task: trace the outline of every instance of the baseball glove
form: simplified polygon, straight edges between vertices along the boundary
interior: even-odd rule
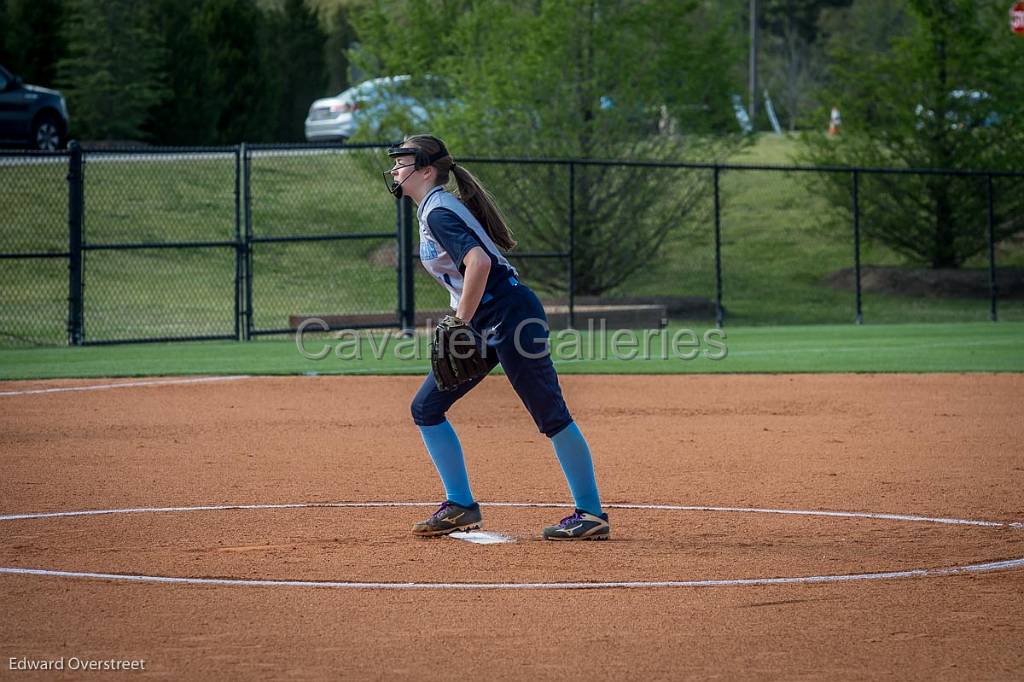
[[[487,373],[490,369],[473,331],[469,325],[457,317],[449,315],[440,321],[435,329],[431,344],[431,365],[438,390],[445,391],[453,390]]]

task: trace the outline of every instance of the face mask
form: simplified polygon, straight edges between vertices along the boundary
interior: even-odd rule
[[[403,167],[414,166],[415,170],[421,169],[421,157],[425,156],[424,152],[415,147],[392,147],[388,149],[388,156],[393,159],[398,159],[404,157],[414,157],[415,162],[398,167]],[[385,171],[383,174],[388,191],[398,199],[402,198],[403,194],[402,188],[402,184],[411,177],[411,173],[400,183],[396,182],[391,175],[391,171]]]
[[[387,150],[390,158],[395,159],[408,156],[414,157],[414,163],[406,165],[413,165],[417,171],[428,166],[449,155],[442,142],[436,140],[440,147],[439,151],[429,156],[425,151],[413,146],[406,146],[392,147]],[[383,173],[386,186],[389,192],[399,199],[403,196],[402,187],[404,180],[400,183],[395,182],[387,170]]]
[[[397,199],[401,199],[403,195],[402,184],[412,176],[411,172],[401,183],[395,181],[390,171],[384,171],[383,174],[385,183],[388,190]],[[408,166],[400,166],[404,168]]]

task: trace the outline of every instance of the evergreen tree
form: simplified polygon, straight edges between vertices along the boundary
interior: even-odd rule
[[[325,44],[325,65],[327,73],[327,91],[331,93],[337,93],[349,87],[350,80],[348,50],[352,47],[356,39],[355,31],[349,20],[350,10],[347,6],[342,5],[327,11],[327,36]]]
[[[267,66],[271,55],[265,44],[271,37],[269,23],[253,0],[205,0],[194,15],[193,28],[208,53],[207,72],[209,91],[214,102],[217,142],[228,144],[243,142],[266,142],[273,139],[279,104],[280,84],[276,72]]]
[[[58,60],[63,56],[63,43],[59,34],[64,12],[64,2],[60,0],[6,0],[0,7],[0,60],[10,70],[19,75],[27,82],[52,87],[56,80]]]
[[[312,101],[323,96],[326,80],[324,53],[326,38],[314,13],[308,8],[303,0],[286,0],[279,33],[279,43],[275,60],[281,73],[280,79],[282,86],[276,140],[282,142],[304,141],[304,119]]]
[[[209,63],[210,58],[207,44],[197,28],[197,16],[204,0],[153,0],[155,6],[153,14],[153,27],[166,47],[161,68],[166,83],[173,96],[150,110],[145,126],[148,136],[157,143],[167,145],[211,145],[218,141],[217,123],[220,112],[218,95],[212,88]]]
[[[857,0],[847,7],[827,8],[823,10],[819,20],[819,31],[825,44],[825,59],[837,55],[874,54],[883,54],[891,52],[895,39],[907,36],[911,29],[911,19],[907,0]]]
[[[142,127],[149,111],[170,93],[161,81],[160,66],[163,61],[163,48],[158,36],[151,30],[152,22],[148,12],[150,6],[133,0],[67,0],[68,19],[63,32],[68,55],[58,62],[58,83],[66,96],[80,137],[93,140],[136,140],[142,137]]]
[[[10,68],[13,68],[12,54],[8,47],[9,37],[8,38],[9,28],[7,16],[8,16],[8,0],[0,0],[0,63]]]

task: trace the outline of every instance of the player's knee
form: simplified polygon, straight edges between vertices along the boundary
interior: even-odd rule
[[[549,438],[553,438],[566,428],[573,423],[573,417],[566,411],[558,414],[550,415],[543,419],[537,421],[538,429]]]
[[[431,426],[439,424],[445,421],[445,410],[425,399],[423,396],[417,395],[413,400],[410,406],[411,415],[414,422],[417,426]]]

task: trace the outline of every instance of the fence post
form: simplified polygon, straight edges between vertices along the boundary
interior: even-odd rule
[[[69,277],[68,281],[69,291],[68,304],[68,344],[74,346],[82,346],[84,338],[83,241],[84,213],[84,178],[82,149],[77,141],[72,141],[69,145],[70,153],[67,179],[69,186],[68,224],[69,230]]]
[[[852,170],[852,206],[854,253],[855,295],[855,323],[859,325],[863,324],[862,305],[861,270],[860,218],[859,207],[859,170]]]
[[[242,166],[242,188],[243,252],[244,256],[243,271],[244,288],[242,340],[248,341],[252,339],[253,321],[253,255],[252,240],[253,236],[251,188],[251,153],[244,141],[240,146],[240,151]]]
[[[235,297],[234,306],[235,336],[236,340],[244,340],[242,336],[242,325],[245,256],[245,244],[242,230],[241,167],[241,146],[235,146],[234,219],[236,249],[235,250]]]
[[[403,334],[410,335],[414,333],[415,325],[415,309],[413,251],[413,207],[410,197],[404,197],[395,201],[396,207],[396,230],[398,258],[398,322]]]
[[[994,322],[998,321],[997,308],[998,288],[995,258],[994,229],[995,225],[993,180],[991,174],[987,174],[987,202],[988,206],[987,225],[988,252],[989,258],[989,282],[991,299],[990,306],[990,321]]]
[[[575,164],[570,160],[568,167],[569,182],[568,195],[568,217],[569,239],[568,272],[568,327],[574,330],[576,326],[575,317],[575,240],[576,236],[575,223]]]
[[[722,303],[723,290],[722,281],[721,241],[720,206],[720,168],[716,162],[713,171],[714,228],[716,305],[715,322],[717,328],[721,328],[724,323],[724,309]]]

